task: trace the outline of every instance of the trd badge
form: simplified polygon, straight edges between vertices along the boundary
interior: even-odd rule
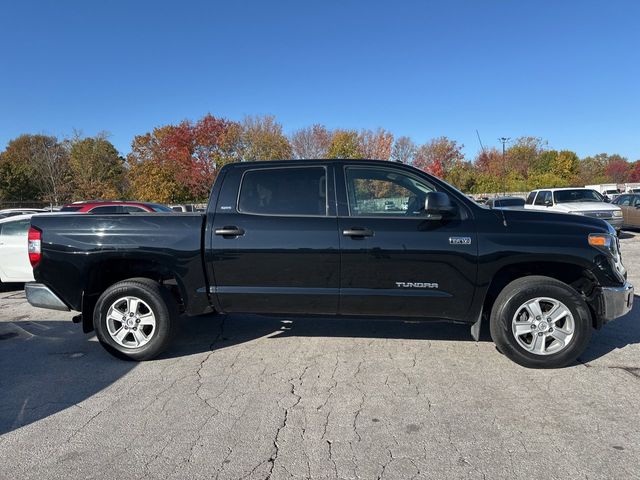
[[[472,243],[471,238],[472,237],[449,237],[449,243],[452,245],[469,245]]]

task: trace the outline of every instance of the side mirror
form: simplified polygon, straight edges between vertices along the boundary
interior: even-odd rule
[[[455,206],[451,202],[449,197],[446,193],[440,192],[428,192],[426,195],[424,209],[426,214],[431,215],[451,215],[455,213]]]

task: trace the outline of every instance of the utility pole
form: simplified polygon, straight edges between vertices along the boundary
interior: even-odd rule
[[[503,171],[503,176],[502,180],[503,192],[504,195],[506,188],[506,183],[505,185],[506,179],[506,166],[505,147],[506,143],[511,139],[508,137],[501,137],[498,139],[502,144],[502,149]]]

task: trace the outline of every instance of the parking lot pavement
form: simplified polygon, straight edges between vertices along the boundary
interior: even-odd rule
[[[251,316],[211,316],[181,320],[181,334],[170,351],[158,360],[138,364],[114,359],[70,320],[71,314],[30,308],[20,289],[7,287],[0,297],[0,479],[109,478],[218,479],[349,478],[548,478],[640,478],[640,304],[627,316],[595,332],[589,349],[574,367],[550,371],[528,370],[511,362],[497,352],[486,333],[478,344],[470,339],[467,327],[454,325]],[[640,234],[625,234],[621,242],[631,281],[640,286]]]

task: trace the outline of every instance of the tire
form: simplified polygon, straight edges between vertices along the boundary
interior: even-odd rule
[[[178,316],[177,304],[169,292],[156,282],[146,278],[132,278],[115,284],[106,289],[98,299],[94,310],[93,319],[94,328],[98,339],[107,351],[118,358],[137,361],[150,360],[165,350],[173,336],[174,327]]]
[[[526,276],[513,281],[506,286],[498,296],[491,311],[490,326],[491,336],[499,351],[518,364],[530,368],[559,368],[572,364],[586,348],[590,340],[592,331],[592,321],[589,308],[579,293],[566,284],[550,277],[538,276]]]

